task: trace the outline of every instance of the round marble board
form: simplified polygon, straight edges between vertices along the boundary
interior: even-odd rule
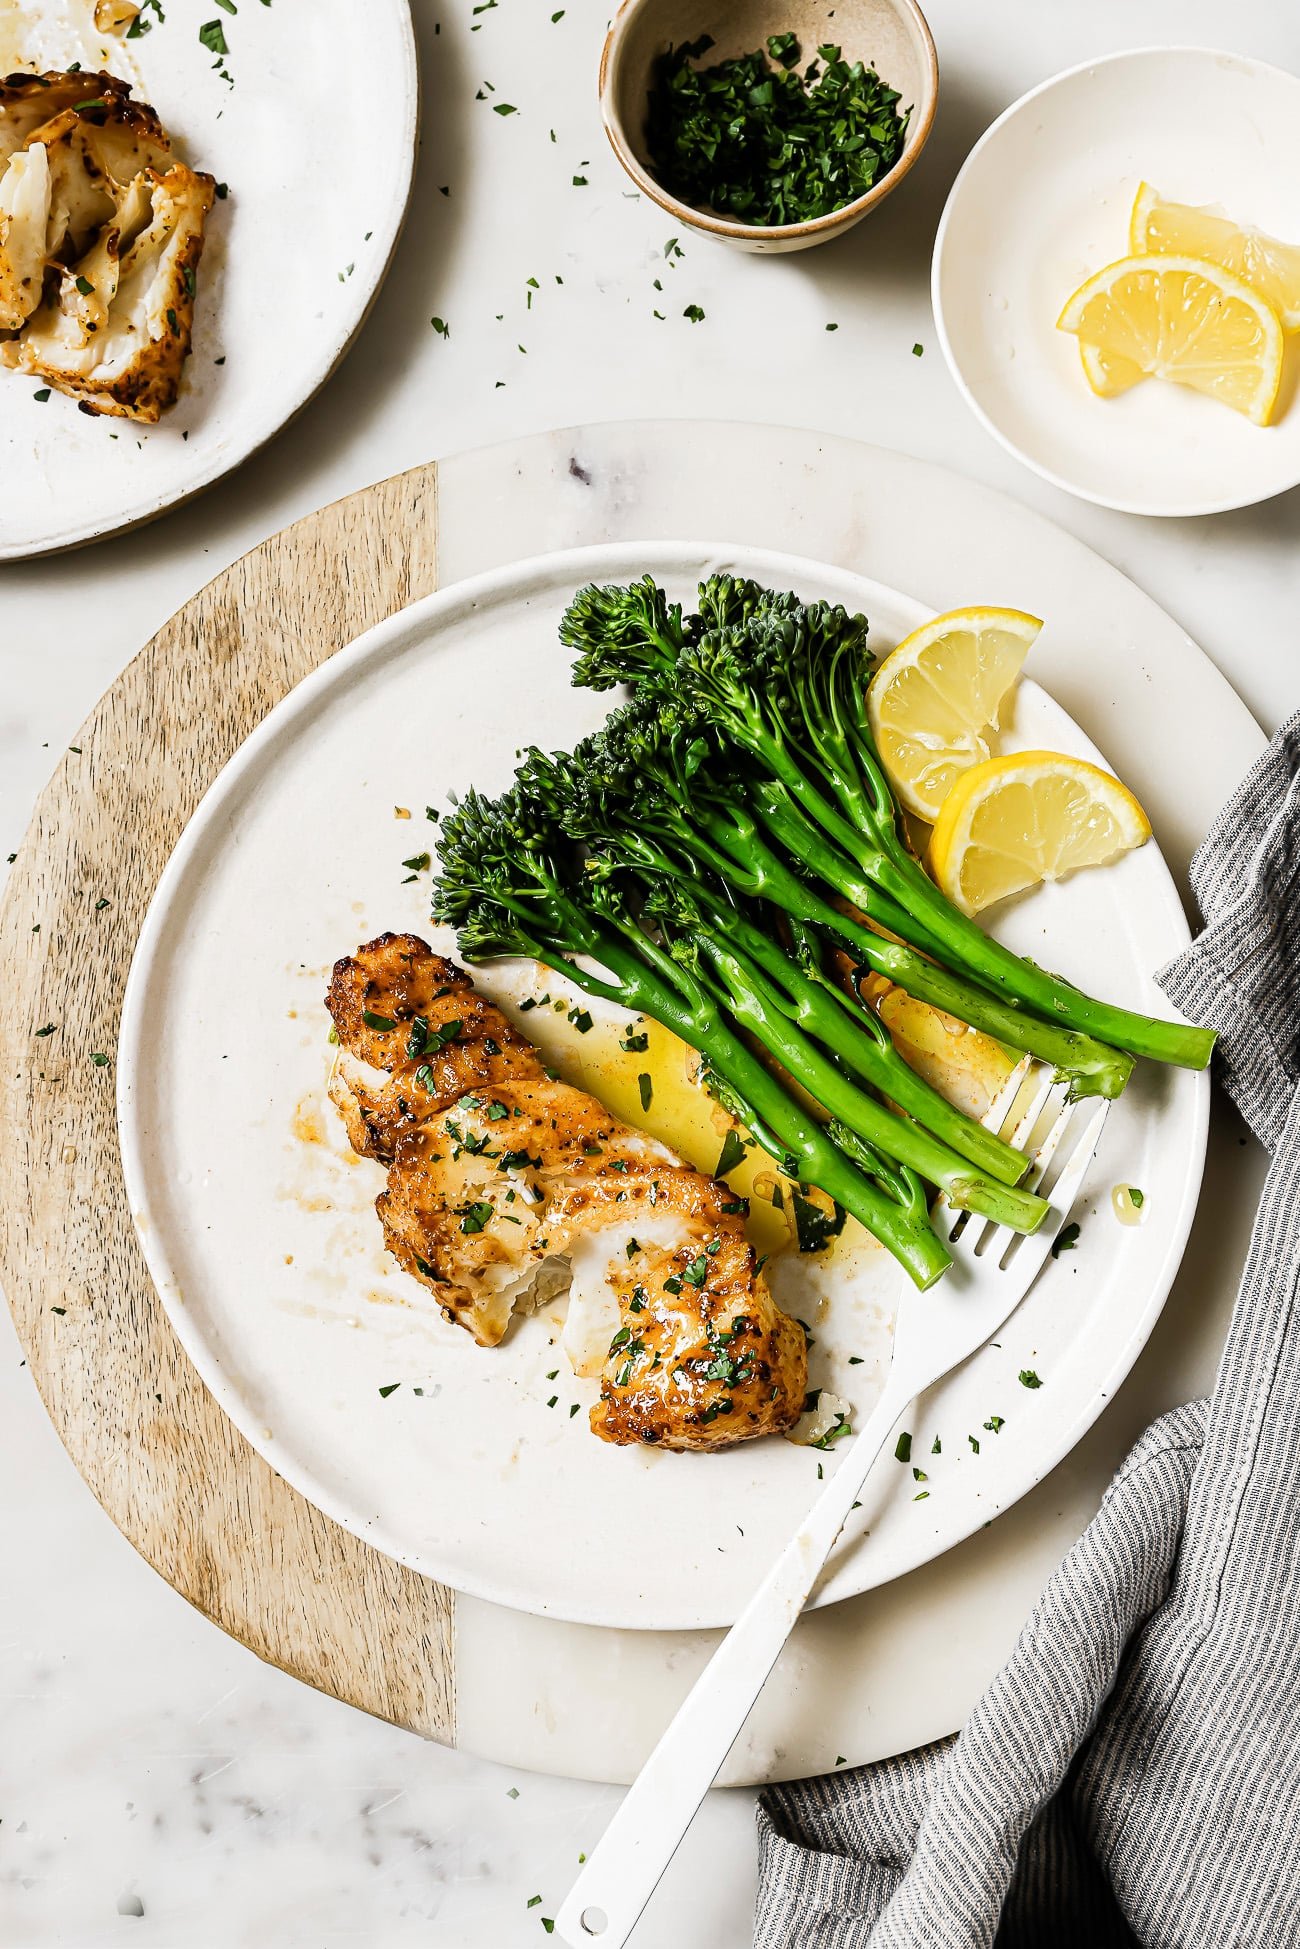
[[[238,562],[174,618],[103,699],[41,800],[0,916],[0,959],[16,1002],[0,1032],[3,1120],[0,1268],[38,1384],[76,1464],[124,1532],[178,1589],[262,1656],[360,1706],[469,1749],[551,1771],[629,1778],[716,1641],[714,1633],[610,1630],[535,1617],[462,1595],[400,1567],[318,1513],[252,1452],[205,1391],[168,1328],[137,1248],[121,1183],[108,1070],[88,1058],[114,1048],[125,973],[154,884],[201,794],[250,730],[298,679],[356,634],[425,592],[511,559],[586,542],[727,533],[791,547],[908,590],[936,608],[970,598],[1019,603],[1049,621],[1034,659],[1040,679],[1144,797],[1175,872],[1262,740],[1241,704],[1177,626],[1087,550],[1008,502],[934,468],[841,441],[770,428],[611,426],[544,436],[422,468],[311,517]],[[1007,1649],[1044,1576],[1086,1520],[1135,1427],[1165,1404],[1204,1384],[1216,1356],[1253,1196],[1253,1162],[1218,1130],[1193,1245],[1160,1326],[1121,1398],[1059,1468],[997,1523],[919,1571],[804,1619],[728,1765],[729,1781],[785,1777],[893,1752],[953,1729]],[[709,460],[725,449],[735,465],[723,486]],[[1085,1237],[1074,1276],[1089,1277]],[[987,1517],[1001,1506],[992,1477]]]

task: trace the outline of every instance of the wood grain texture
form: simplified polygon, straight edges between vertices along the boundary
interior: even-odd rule
[[[0,912],[0,1275],[34,1379],[61,1439],[98,1501],[148,1562],[221,1628],[291,1674],[362,1709],[452,1744],[456,1735],[452,1593],[379,1555],[310,1506],[258,1457],[213,1402],[168,1325],[137,1245],[122,1183],[114,1104],[115,1055],[122,996],[139,928],[163,867],[200,797],[241,742],[290,688],[348,641],[436,586],[436,471],[432,464],[339,501],[267,541],[214,579],[159,632],[100,701],[39,800]]]

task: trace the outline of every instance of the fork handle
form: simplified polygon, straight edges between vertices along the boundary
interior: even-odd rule
[[[622,1949],[724,1762],[796,1622],[876,1458],[912,1396],[899,1376],[891,1374],[879,1403],[795,1533],[706,1666],[625,1797],[556,1916],[557,1930],[574,1949]]]

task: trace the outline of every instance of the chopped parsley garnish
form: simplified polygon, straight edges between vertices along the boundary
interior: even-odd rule
[[[474,1234],[482,1232],[493,1215],[494,1208],[490,1202],[478,1201],[461,1208],[462,1212],[460,1231],[465,1234]]]
[[[650,1108],[653,1096],[653,1080],[648,1072],[640,1072],[637,1079],[641,1108],[644,1113]]]
[[[574,1009],[569,1011],[567,1019],[581,1035],[589,1033],[593,1025],[593,1019],[589,1011],[582,1009]]]
[[[408,870],[416,872],[427,870],[431,862],[430,854],[425,851],[403,861],[402,863]]]
[[[366,1009],[363,1013],[363,1020],[366,1026],[379,1033],[390,1033],[397,1025],[394,1019]]]
[[[1128,1186],[1128,1193],[1129,1201],[1135,1209],[1141,1209],[1145,1203],[1144,1193],[1140,1188],[1133,1186]]]
[[[401,1383],[392,1383],[378,1387],[378,1391],[381,1398],[387,1398],[400,1387]]]
[[[985,1429],[998,1434],[1005,1424],[1004,1418],[994,1414],[982,1424]]]
[[[843,1231],[846,1216],[844,1208],[836,1203],[830,1215],[818,1204],[806,1196],[800,1187],[794,1186],[790,1190],[795,1219],[798,1250],[802,1254],[819,1251]]]
[[[684,308],[683,317],[692,323],[701,322],[705,319],[706,314],[698,304],[693,303]]]
[[[1062,1252],[1075,1249],[1080,1233],[1080,1225],[1076,1222],[1072,1222],[1061,1229],[1051,1247],[1051,1255],[1055,1260]]]
[[[49,1023],[36,1030],[36,1035],[38,1039],[48,1038],[56,1032],[57,1025]]]
[[[1024,1369],[1019,1372],[1018,1379],[1023,1386],[1031,1390],[1040,1388],[1042,1384],[1040,1377],[1034,1370]]]
[[[685,1281],[698,1289],[703,1286],[708,1274],[708,1257],[701,1255],[695,1259],[682,1275]]]
[[[744,1145],[736,1129],[732,1128],[727,1131],[714,1173],[715,1178],[723,1179],[743,1162],[746,1154]]]
[[[220,59],[229,54],[229,48],[222,25],[219,21],[214,20],[200,26],[198,38],[204,47]]]
[[[628,1053],[642,1053],[647,1050],[649,1037],[646,1031],[637,1032],[630,1024],[624,1037],[620,1039],[619,1045],[622,1050]]]
[[[670,49],[656,61],[648,107],[647,134],[652,161],[662,186],[684,201],[747,224],[767,226],[799,222],[829,214],[864,195],[899,159],[908,116],[898,112],[899,94],[862,63],[843,61],[839,46],[819,46],[818,58],[799,73],[800,45],[794,33],[769,36],[767,47],[705,68],[695,65],[715,44],[709,34]]]
[[[910,1432],[904,1430],[898,1437],[895,1450],[895,1457],[901,1463],[906,1464],[910,1463],[911,1455],[912,1438]]]
[[[92,295],[95,290],[94,284],[82,274],[78,274],[75,281],[77,291],[84,296]]]

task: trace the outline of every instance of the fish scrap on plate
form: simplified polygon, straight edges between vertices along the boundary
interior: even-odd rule
[[[549,1074],[537,1050],[459,968],[411,934],[384,934],[336,963],[326,1002],[343,1052],[330,1086],[355,1151],[388,1166],[387,1186],[376,1202],[388,1248],[400,1265],[432,1293],[445,1315],[487,1348],[500,1343],[513,1316],[569,1291],[564,1343],[576,1372],[599,1370],[602,1390],[589,1418],[594,1432],[611,1443],[708,1450],[791,1428],[803,1412],[808,1381],[804,1328],[778,1308],[745,1231],[746,1203],[663,1144],[614,1118],[591,1095]]]
[[[52,72],[41,75],[15,74],[0,82],[0,363],[73,396],[85,411],[153,423],[176,400],[190,343],[197,277],[206,221],[217,190],[213,176],[191,170],[174,152],[171,138],[150,106],[133,98],[127,84],[107,73]]]

